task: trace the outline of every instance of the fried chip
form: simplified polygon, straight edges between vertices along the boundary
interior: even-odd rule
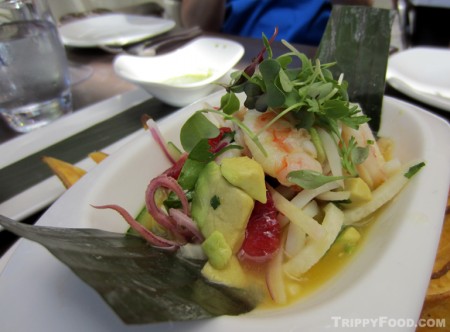
[[[441,331],[450,331],[450,192],[449,194],[445,218],[442,230],[441,237],[430,282],[427,292],[426,297],[420,318],[426,320],[432,319],[434,320],[445,319],[445,327],[434,327],[430,326],[417,328],[416,332]]]

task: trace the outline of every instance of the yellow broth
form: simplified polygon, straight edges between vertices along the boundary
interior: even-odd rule
[[[355,248],[349,252],[345,251],[341,244],[334,243],[328,251],[319,262],[297,280],[295,280],[284,275],[284,280],[287,297],[287,302],[283,306],[292,304],[316,291],[339,273],[354,257],[362,248],[367,237],[373,221],[377,219],[376,214],[367,218],[365,225],[357,228],[361,236],[358,243]],[[266,295],[264,300],[258,308],[265,309],[280,307],[280,304],[275,304],[266,289]],[[253,271],[252,275],[260,284],[265,283],[265,275],[263,271]]]

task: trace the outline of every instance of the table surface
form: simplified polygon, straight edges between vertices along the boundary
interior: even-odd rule
[[[75,64],[87,66],[92,70],[92,74],[85,80],[77,84],[72,87],[74,110],[76,112],[94,104],[136,89],[134,85],[119,78],[114,72],[112,66],[114,55],[106,53],[98,49],[67,49],[67,55],[70,61]],[[234,36],[224,36],[239,42],[245,47],[245,54],[236,67],[240,69],[244,68],[260,50],[262,46],[261,40],[245,38]],[[386,89],[386,94],[406,101],[417,105],[449,120],[450,120],[450,113],[436,109],[412,99],[387,86]],[[5,231],[0,231],[0,258],[17,239],[15,236]],[[18,136],[7,128],[2,122],[0,125],[0,144]],[[297,44],[296,47],[310,57],[314,56],[316,48]],[[22,221],[31,224],[37,221],[44,210],[38,212]],[[278,54],[285,51],[285,47],[276,41],[273,45],[274,54]],[[156,102],[148,107],[155,107],[153,108],[163,107],[162,103]],[[175,108],[169,108],[169,110],[175,111]]]

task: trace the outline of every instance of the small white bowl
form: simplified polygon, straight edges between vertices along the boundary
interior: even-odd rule
[[[173,52],[163,55],[151,57],[144,57],[128,55],[120,55],[115,58],[113,66],[116,73],[121,77],[141,87],[157,99],[176,107],[183,107],[209,94],[218,86],[214,83],[224,77],[242,57],[244,53],[244,49],[242,45],[234,41],[221,38],[205,37],[200,37]]]

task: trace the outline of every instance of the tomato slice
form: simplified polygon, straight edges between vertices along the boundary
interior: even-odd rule
[[[225,134],[227,133],[231,133],[232,132],[231,128],[227,127],[223,127],[219,128],[219,135],[214,138],[208,139],[208,142],[211,148],[210,147],[210,152],[215,153],[221,150],[226,144],[221,144]]]
[[[281,242],[281,228],[277,218],[277,212],[271,195],[269,191],[266,191],[267,201],[265,204],[256,201],[245,232],[245,238],[238,257],[242,260],[249,260],[254,262],[263,263],[271,259],[278,250]]]

